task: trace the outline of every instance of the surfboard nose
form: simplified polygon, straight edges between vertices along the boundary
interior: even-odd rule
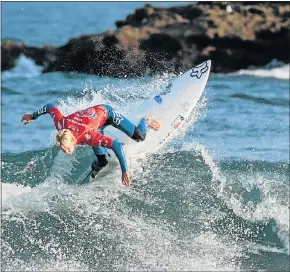
[[[210,69],[211,61],[209,60],[207,61],[206,61],[192,68],[192,72],[190,74],[191,77],[195,77],[199,79],[203,76],[202,75],[207,73]]]

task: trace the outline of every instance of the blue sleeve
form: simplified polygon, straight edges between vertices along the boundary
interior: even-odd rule
[[[119,161],[121,166],[122,172],[127,172],[128,170],[128,169],[125,156],[122,145],[121,143],[117,141],[113,141],[112,148],[112,149],[116,155]]]
[[[32,113],[32,119],[34,120],[36,119],[41,115],[48,113],[50,109],[54,108],[55,106],[54,104],[50,103],[47,104],[38,110]]]

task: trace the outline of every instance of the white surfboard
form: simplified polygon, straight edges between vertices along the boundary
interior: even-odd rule
[[[148,130],[145,141],[137,143],[125,135],[122,138],[118,139],[126,144],[125,152],[130,154],[135,153],[150,153],[155,152],[163,146],[167,141],[171,139],[178,130],[183,124],[195,107],[203,92],[207,83],[209,77],[211,65],[211,61],[209,60],[194,67],[182,75],[173,80],[161,93],[155,96],[144,115],[149,116],[159,121],[162,127],[158,131]]]

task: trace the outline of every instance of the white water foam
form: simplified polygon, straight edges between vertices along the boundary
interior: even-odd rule
[[[135,216],[129,218],[123,217],[118,219],[121,225],[125,227],[128,234],[124,233],[120,234],[127,236],[128,241],[134,241],[130,247],[129,252],[134,252],[135,260],[128,260],[126,267],[126,271],[159,271],[163,270],[170,271],[222,271],[229,270],[239,271],[239,265],[236,260],[238,256],[242,255],[241,247],[229,245],[226,239],[223,239],[212,233],[208,232],[186,238],[180,238],[165,225],[160,222]],[[117,264],[116,269],[121,270],[125,268]]]
[[[31,188],[16,184],[5,183],[1,182],[1,189],[2,195],[1,193],[2,198],[2,202],[3,204],[7,203],[8,199],[10,198],[14,198],[23,194],[25,194],[31,191]]]
[[[290,76],[289,65],[282,65],[284,66],[268,69],[261,69],[245,70],[243,69],[237,72],[238,75],[249,75],[259,77],[269,77],[276,78],[284,80],[289,80]]]
[[[9,270],[4,270],[7,271],[29,271],[27,272],[36,271],[41,271],[45,272],[50,271],[89,271],[89,268],[85,265],[73,260],[68,260],[64,262],[61,258],[58,257],[58,260],[54,261],[48,261],[50,262],[45,261],[31,262],[29,263],[18,260],[13,262],[9,268]]]
[[[241,196],[235,193],[233,185],[228,183],[226,178],[221,174],[218,166],[205,148],[201,146],[196,146],[201,152],[205,162],[210,168],[213,174],[213,179],[218,185],[220,195],[218,196],[224,199],[237,215],[245,219],[252,221],[259,221],[261,220],[266,221],[272,218],[274,218],[279,227],[278,234],[283,242],[288,254],[289,254],[289,204],[281,203],[281,198],[277,195],[272,195],[277,189],[274,182],[265,179],[261,177],[248,179],[251,183],[258,186],[263,195],[262,200],[256,207],[246,206],[243,203]],[[243,179],[243,185],[246,186],[245,181]]]
[[[205,164],[209,166],[212,176],[213,188],[217,191],[217,196],[225,201],[229,207],[233,209],[234,213],[244,219],[251,221],[267,221],[273,218],[277,223],[279,229],[278,234],[285,247],[288,255],[289,255],[289,199],[284,199],[281,195],[277,194],[277,185],[275,181],[267,180],[261,176],[246,178],[237,176],[235,181],[242,179],[239,185],[246,187],[250,184],[251,188],[254,185],[258,187],[262,193],[262,202],[257,205],[258,206],[245,205],[241,195],[237,194],[235,190],[236,185],[229,181],[221,172],[219,167],[206,148],[198,143],[193,142],[184,144],[178,147],[178,151],[188,151],[193,150],[196,152],[201,154]],[[274,253],[277,249],[273,247],[273,251]]]
[[[25,224],[24,220],[34,221],[33,212],[44,212],[59,219],[59,213],[63,207],[81,215],[84,220],[90,219],[90,223],[81,227],[85,227],[84,231],[91,231],[102,237],[106,237],[111,240],[122,242],[122,246],[127,256],[135,256],[131,258],[112,260],[112,265],[116,270],[137,271],[151,270],[149,271],[172,270],[185,271],[189,270],[208,271],[240,270],[234,259],[242,254],[240,246],[226,247],[227,242],[211,233],[206,233],[181,241],[179,237],[169,229],[161,222],[144,218],[140,215],[131,215],[130,206],[120,203],[120,197],[124,191],[130,195],[130,189],[108,183],[104,187],[99,183],[80,187],[62,184],[55,179],[59,172],[65,171],[69,172],[71,162],[66,162],[66,167],[61,166],[62,156],[58,157],[55,161],[53,173],[44,183],[28,190],[20,188],[16,198],[6,199],[5,203],[4,216],[13,216],[10,220],[19,220]],[[28,238],[44,252],[54,253],[55,261],[36,261],[28,266],[24,263],[12,261],[11,269],[26,271],[33,270],[44,271],[49,268],[55,271],[62,271],[87,270],[86,265],[74,260],[68,261],[60,250],[57,241],[51,240],[45,244],[40,240],[35,241],[33,236]],[[116,179],[116,173],[112,173],[108,179]],[[111,222],[109,226],[104,222],[107,218]],[[116,206],[111,206],[112,201],[116,202]],[[9,207],[10,213],[5,210]],[[16,190],[12,185],[11,190]],[[95,220],[92,218],[100,218]]]
[[[266,221],[273,218],[277,223],[279,229],[278,234],[280,238],[283,242],[287,251],[288,256],[289,254],[289,198],[287,195],[287,186],[283,185],[281,181],[281,177],[277,176],[273,179],[269,179],[264,177],[260,174],[255,174],[251,173],[251,175],[241,176],[237,177],[238,182],[244,186],[248,192],[253,188],[258,188],[261,193],[262,202],[254,205],[250,201],[246,206],[241,196],[236,194],[232,194],[230,200],[234,209],[235,213],[241,216],[246,219],[259,221],[260,220]]]
[[[2,79],[15,78],[30,78],[38,76],[42,73],[43,67],[41,66],[36,65],[34,61],[32,59],[28,58],[22,54],[21,54],[17,62],[15,67],[8,71],[4,71],[2,74]]]

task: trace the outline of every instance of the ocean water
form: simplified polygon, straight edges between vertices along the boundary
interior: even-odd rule
[[[54,145],[55,131],[49,116],[43,116],[28,126],[24,126],[19,122],[23,114],[37,109],[48,102],[54,102],[66,114],[94,104],[106,102],[130,117],[138,115],[138,107],[164,88],[174,76],[168,73],[152,77],[119,79],[74,73],[41,73],[42,68],[35,65],[32,61],[21,55],[15,68],[9,71],[2,72],[2,148],[1,152],[2,226],[2,271],[87,271],[91,270],[130,271],[289,271],[289,65],[273,61],[269,65],[229,74],[211,74],[207,87],[196,109],[178,135],[161,150],[146,159],[130,158],[136,162],[132,166],[133,184],[128,188],[121,185],[119,167],[113,158],[106,175],[95,182],[80,186],[76,183],[83,178],[88,171],[94,156],[90,147],[82,146],[71,156],[63,155]],[[4,2],[2,6],[2,39],[10,38],[23,41],[30,45],[63,44],[71,37],[86,33],[98,33],[114,27],[114,21],[123,19],[136,8],[143,6],[145,2],[76,2],[72,3],[58,2]],[[162,2],[153,5],[169,6],[175,3]]]

